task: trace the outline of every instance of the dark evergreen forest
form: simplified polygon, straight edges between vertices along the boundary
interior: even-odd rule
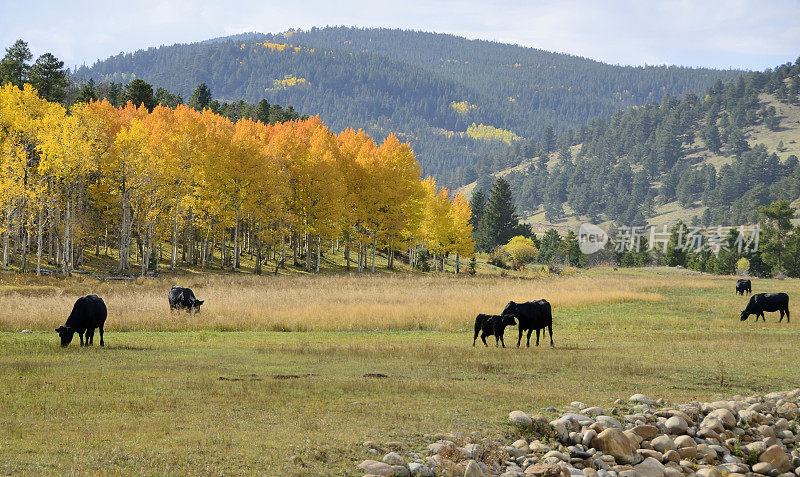
[[[506,143],[488,138],[478,140],[463,133],[473,122],[511,131],[524,138],[540,140],[546,130],[560,134],[596,118],[603,118],[629,106],[659,102],[665,97],[703,91],[719,80],[731,81],[742,72],[662,66],[631,67],[610,65],[580,57],[488,41],[466,39],[451,35],[399,30],[334,27],[276,34],[245,34],[193,44],[165,46],[118,55],[77,70],[76,77],[103,82],[127,82],[137,77],[187,98],[199,83],[206,83],[220,100],[291,104],[300,111],[319,115],[334,130],[360,126],[379,140],[391,132],[412,143],[426,174],[435,175],[441,185],[453,187],[476,180],[483,159],[506,149]],[[490,167],[502,167],[502,161],[491,161]]]

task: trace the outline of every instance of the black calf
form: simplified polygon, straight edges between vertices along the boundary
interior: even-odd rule
[[[496,347],[502,342],[502,347],[505,347],[503,336],[506,327],[517,325],[514,317],[510,315],[494,315],[478,314],[475,321],[473,345],[474,347],[480,332],[481,338],[485,346],[489,347],[486,341],[486,337],[494,335],[496,339]]]

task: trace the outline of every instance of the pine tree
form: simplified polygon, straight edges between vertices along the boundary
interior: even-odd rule
[[[497,246],[506,244],[519,228],[519,220],[513,204],[510,187],[507,181],[501,177],[496,180],[492,187],[481,218],[480,233],[477,239],[479,250],[488,251]]]
[[[97,92],[95,88],[94,80],[90,78],[86,84],[82,88],[80,92],[77,96],[75,100],[76,103],[87,103],[98,99]]]
[[[157,104],[152,87],[153,86],[143,80],[136,78],[125,86],[125,90],[123,94],[123,99],[125,102],[130,101],[135,107],[144,106],[149,111],[153,110]]]
[[[486,203],[485,195],[482,189],[476,187],[469,202],[471,211],[471,222],[477,234],[478,226],[480,225],[483,213]]]
[[[201,111],[211,106],[212,96],[210,88],[204,83],[200,83],[194,91],[188,102],[188,106],[200,111]]]
[[[50,53],[45,53],[39,57],[29,71],[30,81],[42,97],[51,102],[62,102],[66,94],[66,88],[69,84],[66,71],[64,69],[64,63]]]
[[[0,62],[0,86],[6,83],[10,83],[20,88],[25,82],[29,81],[29,73],[31,66],[27,63],[32,59],[32,55],[28,47],[27,43],[22,40],[17,40],[13,45],[6,50],[6,55]]]

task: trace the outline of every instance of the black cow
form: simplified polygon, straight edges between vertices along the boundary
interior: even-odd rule
[[[502,347],[505,347],[503,336],[506,327],[517,325],[514,317],[510,315],[494,315],[478,314],[475,320],[473,346],[475,346],[479,333],[481,333],[481,338],[485,346],[489,346],[486,342],[486,337],[494,335],[496,339],[496,347],[502,342]]]
[[[55,330],[59,335],[61,339],[61,346],[65,347],[70,344],[76,331],[80,338],[81,346],[84,346],[84,332],[86,335],[85,345],[89,346],[93,344],[94,329],[99,327],[100,341],[100,346],[104,346],[103,333],[104,324],[107,317],[107,309],[103,300],[96,295],[88,295],[78,299],[75,303],[71,312],[65,324]]]
[[[782,321],[785,313],[787,320],[787,324],[790,320],[789,306],[789,296],[785,293],[760,293],[752,296],[749,301],[745,309],[741,313],[741,321],[744,321],[752,314],[756,315],[756,322],[759,316],[765,321],[764,312],[771,312],[780,311],[780,317],[779,322]]]
[[[748,294],[751,293],[751,281],[748,279],[738,279],[736,285],[736,294],[744,295],[746,291]]]
[[[193,292],[190,288],[186,288],[178,286],[173,286],[170,291],[168,297],[171,311],[185,309],[189,311],[199,312],[200,307],[205,301],[197,300]]]
[[[551,344],[553,347],[552,328],[552,316],[550,303],[543,299],[540,300],[522,303],[516,303],[512,301],[507,304],[502,313],[503,315],[510,314],[515,316],[518,321],[519,336],[517,346],[519,348],[524,330],[528,330],[527,337],[527,346],[530,346],[531,331],[536,330],[536,345],[539,346],[539,338],[540,330],[547,328],[549,333]]]

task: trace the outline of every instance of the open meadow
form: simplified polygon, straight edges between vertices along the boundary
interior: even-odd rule
[[[531,278],[427,274],[280,276],[202,275],[108,283],[78,277],[66,281],[0,273],[0,474],[158,474],[360,475],[355,464],[368,457],[363,441],[400,441],[409,451],[425,445],[424,435],[440,432],[476,432],[489,437],[517,432],[506,422],[509,410],[532,412],[578,400],[601,406],[636,392],[677,402],[741,393],[765,392],[800,387],[800,307],[800,280],[753,280],[753,293],[787,291],[795,321],[778,323],[778,313],[767,313],[767,323],[738,320],[747,299],[734,294],[735,279],[666,268],[641,269],[591,269],[566,276]],[[472,329],[476,313],[499,313],[508,300],[523,301],[546,297],[553,306],[555,347],[515,349],[517,327],[506,329],[506,349],[472,347]],[[59,347],[55,328],[63,324],[77,296],[92,292],[104,298],[109,309],[104,348]],[[191,287],[204,303],[201,314],[169,313],[166,294],[173,283]]]

